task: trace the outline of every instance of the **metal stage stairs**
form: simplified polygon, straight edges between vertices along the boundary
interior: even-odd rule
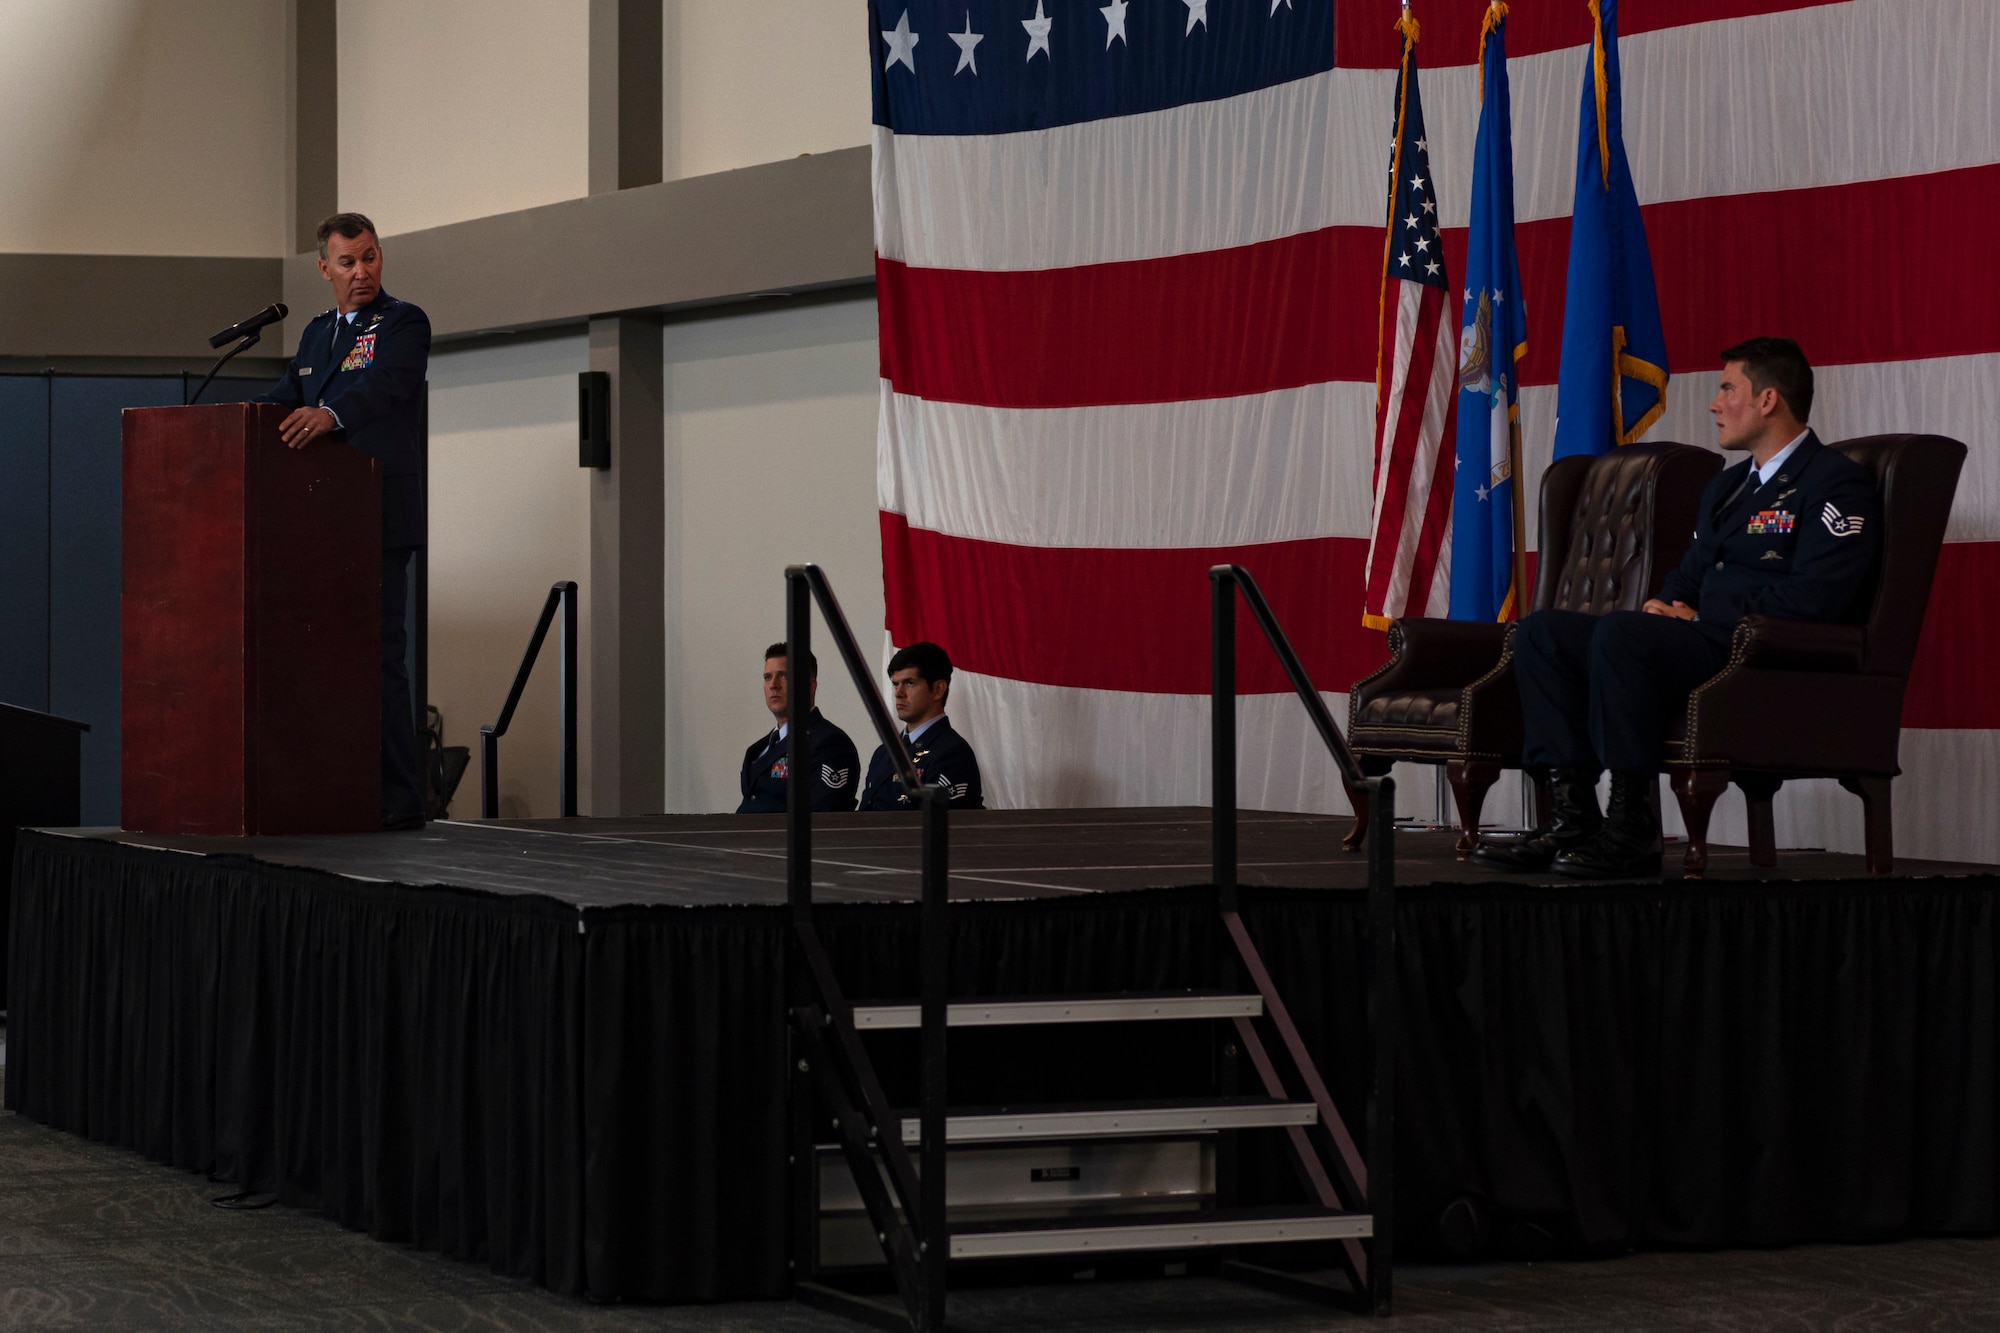
[[[1216,1256],[1222,1275],[1369,1313],[1388,1314],[1392,1291],[1391,1163],[1394,1038],[1392,780],[1365,777],[1249,574],[1234,565],[1212,569],[1213,878],[1227,950],[1221,973],[1245,984],[1226,990],[947,999],[948,828],[944,793],[921,782],[822,571],[808,564],[786,570],[788,669],[810,652],[811,606],[816,599],[877,731],[922,816],[921,994],[916,1001],[849,1003],[813,923],[810,808],[794,787],[788,819],[788,889],[797,947],[792,990],[791,1155],[794,1294],[799,1299],[884,1328],[934,1333],[945,1326],[947,1265],[999,1261],[1031,1263],[1109,1256]],[[1355,798],[1369,808],[1370,1034],[1366,1150],[1356,1145],[1237,908],[1234,607],[1239,592],[1279,657]],[[1159,1100],[947,1107],[945,1073],[950,1029],[1187,1024],[1221,1054],[1217,1094]],[[1282,1133],[1306,1202],[1280,1206],[1243,1206],[1233,1199],[1237,1135]],[[886,1097],[867,1038],[911,1030],[918,1034],[918,1106],[898,1109]],[[1253,1247],[1315,1245],[1345,1273],[1344,1285],[1246,1261]],[[791,691],[789,771],[809,772],[807,691]],[[901,1302],[892,1305],[839,1284],[885,1265]]]

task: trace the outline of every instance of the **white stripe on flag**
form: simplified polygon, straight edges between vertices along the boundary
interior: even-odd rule
[[[885,447],[878,451],[879,507],[908,516],[913,526],[958,536],[1022,545],[1144,548],[1233,545],[1330,536],[1368,538],[1374,386],[1343,381],[1238,398],[1124,406],[1043,410],[988,408],[898,396],[882,383]],[[2000,540],[2000,450],[1981,445],[2000,416],[2000,353],[1975,356],[1831,366],[1818,369],[1813,424],[1828,441],[1894,431],[1934,431],[1971,445],[1947,540]],[[1528,549],[1536,549],[1539,529],[1539,480],[1551,457],[1556,386],[1539,384],[1521,390]],[[1715,429],[1706,409],[1714,388],[1712,377],[1687,372],[1670,385],[1667,413],[1644,438],[1712,447]]]
[[[1379,228],[1386,143],[1381,108],[1391,102],[1395,71],[1340,69],[1243,96],[1047,130],[992,136],[900,136],[875,128],[875,237],[881,257],[928,267],[1031,271],[1237,247],[1337,225]],[[1905,7],[1872,0],[1659,30],[1621,38],[1626,137],[1642,203],[1842,184],[2000,162],[2000,28],[1991,19],[1992,0],[1932,0],[1916,20]],[[1510,61],[1518,221],[1569,215],[1579,108],[1579,53],[1564,49]],[[1478,110],[1478,68],[1423,69],[1428,137],[1442,226],[1465,226]],[[1807,99],[1811,136],[1774,133],[1773,97]]]
[[[1831,441],[1885,433],[1936,433],[1967,443],[1968,454],[1953,506],[1947,541],[2000,541],[2000,449],[1992,438],[2000,416],[2000,353],[1971,356],[1817,367],[1811,423],[1822,439]],[[1719,362],[1715,374],[1682,373],[1670,383],[1667,412],[1645,437],[1711,446],[1717,436],[1708,409],[1719,375]],[[1545,437],[1553,420],[1554,391],[1550,386],[1541,421]],[[1542,392],[1531,388],[1524,397]]]
[[[1233,398],[1067,409],[1005,409],[929,401],[895,393],[882,381],[884,446],[878,453],[878,493],[882,509],[907,515],[914,527],[1015,545],[1127,547],[1226,546],[1337,535],[1367,537],[1373,392],[1367,384],[1331,383]]]

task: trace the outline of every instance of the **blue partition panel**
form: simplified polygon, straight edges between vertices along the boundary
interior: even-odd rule
[[[57,377],[52,386],[50,405],[50,519],[49,710],[91,724],[82,746],[82,818],[85,825],[117,825],[119,812],[120,710],[121,409],[132,407],[179,405],[183,392],[180,378]]]
[[[0,375],[0,702],[41,711],[49,709],[50,498],[49,477],[49,418],[50,378],[42,375]]]

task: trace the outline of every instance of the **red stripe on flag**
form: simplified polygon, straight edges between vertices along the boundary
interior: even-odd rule
[[[2000,620],[1984,611],[1991,601],[1991,590],[2000,586],[2000,542],[1947,543],[1942,549],[1904,705],[1903,726],[1917,728],[1964,729],[2000,729]]]
[[[1386,637],[1359,625],[1364,539],[1334,538],[1215,548],[1055,548],[992,543],[911,528],[901,514],[881,513],[888,629],[898,645],[928,639],[945,646],[955,664],[980,673],[1049,685],[1108,690],[1200,694],[1209,691],[1209,570],[1215,564],[1240,563],[1256,578],[1314,681],[1321,690],[1342,691],[1386,658]],[[1291,687],[1246,613],[1239,615],[1239,684],[1248,693],[1284,692]]]
[[[1264,392],[1341,378],[1373,381],[1381,228],[1329,228],[1248,246],[1156,259],[1058,269],[999,271],[917,268],[877,259],[883,375],[899,390],[929,399],[1000,406],[1045,407],[1174,401]]]
[[[1036,547],[987,542],[911,528],[902,514],[881,513],[888,629],[896,644],[937,641],[968,671],[1052,686],[1197,695],[1209,690],[1207,569],[1218,563],[1240,563],[1255,576],[1319,689],[1342,693],[1386,658],[1386,638],[1359,625],[1364,539],[1332,538],[1233,547],[1148,549]],[[1947,729],[2000,729],[2000,697],[1993,665],[2000,657],[2000,622],[1971,612],[1984,603],[1983,589],[2000,584],[2000,542],[1947,544],[1943,552],[1905,708],[1904,726]],[[1247,616],[1239,616],[1239,684],[1245,693],[1283,693],[1291,687]]]
[[[1012,407],[1047,408],[1237,396],[1330,381],[1374,382],[1381,232],[1378,227],[1336,227],[1255,245],[1158,259],[1060,269],[994,272],[919,268],[877,260],[883,371],[898,391],[934,400]],[[1756,333],[1791,333],[1818,366],[2000,352],[2000,265],[1968,264],[1943,283],[1933,273],[1941,219],[2000,215],[2000,164],[1941,173],[1810,189],[1651,204],[1644,211],[1673,370],[1707,371],[1721,348]],[[1516,233],[1529,316],[1529,353],[1520,366],[1521,384],[1550,384],[1557,378],[1570,222],[1563,218],[1520,224]],[[1448,271],[1464,272],[1465,229],[1445,232]]]
[[[1830,0],[1624,0],[1617,13],[1621,36],[1674,27],[1824,6]],[[1400,62],[1401,40],[1393,25],[1393,6],[1342,1],[1335,6],[1335,64],[1347,68],[1397,68]],[[1488,0],[1427,0],[1422,7],[1419,56],[1426,70],[1478,62],[1478,39]],[[1583,1],[1513,5],[1507,25],[1508,55],[1513,58],[1588,44],[1592,39],[1592,22]]]

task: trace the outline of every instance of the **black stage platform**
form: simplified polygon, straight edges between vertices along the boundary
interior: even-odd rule
[[[232,840],[79,832],[24,834],[15,868],[7,1105],[27,1116],[307,1206],[385,1239],[409,1241],[598,1300],[780,1296],[787,1288],[784,835],[780,816],[435,824],[422,833]],[[1493,1246],[1584,1253],[1667,1245],[1739,1245],[1994,1230],[2000,1217],[2000,867],[1904,862],[1893,879],[1867,878],[1858,857],[1789,851],[1773,873],[1717,848],[1708,879],[1587,885],[1485,874],[1453,859],[1448,832],[1399,834],[1398,1251],[1436,1254],[1440,1211],[1469,1195],[1494,1219]],[[963,812],[951,818],[954,990],[959,995],[1166,989],[1217,983],[1218,945],[1205,810]],[[1365,1053],[1363,863],[1337,849],[1346,820],[1244,812],[1243,917],[1355,1125]],[[916,829],[912,816],[831,816],[815,823],[820,930],[851,997],[916,993]],[[953,1033],[952,1096],[1173,1096],[1214,1075],[1205,1047],[1159,1023],[1106,1049],[1084,1033]],[[1296,1188],[1281,1157],[1249,1157],[1245,1184],[1278,1202]],[[907,1095],[911,1054],[883,1036],[884,1078]]]

